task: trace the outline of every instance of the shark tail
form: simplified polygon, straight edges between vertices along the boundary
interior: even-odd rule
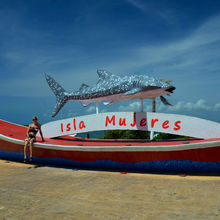
[[[167,99],[162,96],[160,96],[160,99],[164,105],[168,105],[172,106],[173,105],[169,103]]]
[[[68,95],[66,91],[50,76],[46,74],[45,73],[45,77],[48,84],[51,89],[55,95],[56,97],[56,104],[52,113],[52,117],[55,117],[68,100]]]

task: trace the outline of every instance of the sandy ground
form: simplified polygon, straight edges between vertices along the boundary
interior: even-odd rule
[[[73,219],[142,219],[183,219],[188,220],[197,219],[201,220],[214,219],[220,219],[220,176],[201,176],[189,175],[182,177],[177,174],[168,175],[164,174],[131,173],[123,174],[119,172],[101,171],[85,170],[51,167],[19,163],[0,160],[0,219]]]

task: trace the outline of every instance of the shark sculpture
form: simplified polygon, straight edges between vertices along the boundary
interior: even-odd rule
[[[71,100],[80,101],[84,107],[94,102],[102,102],[106,105],[110,105],[120,101],[136,99],[154,98],[160,96],[161,101],[166,105],[171,105],[162,95],[170,95],[175,89],[175,87],[164,81],[156,78],[142,75],[118,76],[111,73],[105,70],[97,70],[97,72],[99,79],[96,85],[91,87],[85,84],[82,84],[78,91],[72,92],[68,92],[63,89],[52,77],[46,74],[45,75],[48,84],[54,93],[56,97],[56,104],[51,117],[55,117],[57,114],[67,101]]]

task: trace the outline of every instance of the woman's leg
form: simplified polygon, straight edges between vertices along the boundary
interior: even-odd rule
[[[25,163],[27,159],[27,152],[26,154],[27,148],[29,142],[26,138],[24,148],[24,159]]]
[[[32,161],[32,152],[34,139],[33,137],[30,141],[30,161]]]

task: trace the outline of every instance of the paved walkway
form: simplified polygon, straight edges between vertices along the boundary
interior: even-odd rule
[[[100,219],[104,220],[113,219],[162,219],[166,220],[171,219],[197,220],[220,219],[220,176],[190,176],[182,177],[178,175],[170,175],[148,174],[132,173],[122,174],[118,172],[95,171],[47,167],[47,166],[40,167],[34,165],[11,162],[0,160],[0,219],[54,219],[80,219],[84,220],[91,219]]]

